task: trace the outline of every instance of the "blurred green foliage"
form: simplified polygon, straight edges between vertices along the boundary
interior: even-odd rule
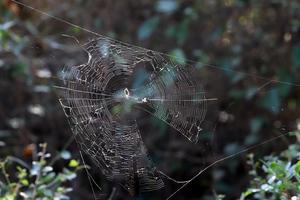
[[[154,17],[149,19],[144,22],[139,28],[138,32],[138,36],[139,40],[143,40],[149,37],[154,31],[158,26],[159,24],[159,17],[157,16]]]

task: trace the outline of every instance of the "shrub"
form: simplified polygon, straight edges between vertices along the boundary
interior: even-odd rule
[[[265,199],[276,200],[300,200],[300,144],[291,144],[286,151],[281,152],[279,156],[270,155],[259,161],[254,161],[254,155],[250,153],[248,162],[251,166],[251,170],[249,173],[253,178],[248,189],[241,194],[240,200],[250,199],[257,199],[261,200]]]
[[[3,180],[0,179],[0,200],[7,200],[22,199],[27,200],[32,199],[53,200],[65,200],[69,199],[67,193],[73,190],[72,188],[67,186],[69,181],[73,180],[76,176],[77,171],[83,168],[79,163],[79,162],[71,158],[69,153],[65,151],[58,156],[51,160],[50,159],[50,154],[46,150],[47,144],[40,144],[41,150],[38,154],[37,159],[33,161],[31,165],[27,165],[26,162],[14,157],[8,157],[4,160],[0,162],[1,175]],[[62,170],[58,172],[54,171],[53,166],[58,159],[66,159],[68,163],[68,166],[63,168]]]

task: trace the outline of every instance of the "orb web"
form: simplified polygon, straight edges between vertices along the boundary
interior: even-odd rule
[[[87,43],[83,47],[89,55],[88,63],[77,66],[67,67],[62,71],[60,82],[56,87],[59,95],[59,100],[79,144],[82,150],[89,155],[107,179],[117,182],[132,194],[156,190],[162,188],[164,184],[156,168],[149,157],[136,121],[139,116],[139,112],[145,112],[161,120],[176,130],[192,142],[197,142],[203,129],[202,124],[206,114],[208,101],[213,101],[217,99],[206,99],[205,93],[198,77],[194,76],[194,70],[191,66],[179,64],[170,57],[160,53],[133,46],[109,39],[100,37]]]

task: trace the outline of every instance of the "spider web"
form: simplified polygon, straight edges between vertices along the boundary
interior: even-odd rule
[[[61,85],[55,87],[59,90],[60,102],[69,121],[73,132],[76,136],[82,150],[87,153],[101,170],[107,179],[116,181],[131,193],[152,191],[162,188],[164,184],[155,168],[147,155],[147,151],[142,139],[136,122],[137,110],[145,111],[166,123],[192,142],[197,142],[203,128],[202,126],[207,110],[207,102],[218,100],[214,98],[207,99],[201,83],[193,76],[194,72],[192,67],[179,64],[175,62],[169,57],[162,54],[141,48],[129,46],[116,41],[101,37],[87,43],[83,47],[88,52],[89,58],[88,63],[78,66],[65,68],[62,74]],[[147,75],[142,76],[135,71],[142,71]]]
[[[209,107],[217,102],[223,102],[223,95],[226,88],[220,87],[215,87],[214,79],[223,79],[230,74],[235,74],[235,77],[242,78],[245,84],[255,86],[251,91],[252,95],[261,98],[271,93],[274,86],[294,87],[295,92],[299,91],[299,84],[284,80],[271,79],[256,75],[207,64],[201,64],[201,76],[197,75],[195,67],[180,64],[174,61],[174,58],[164,54],[131,45],[111,39],[62,19],[46,13],[19,2],[12,0],[17,3],[49,17],[97,36],[98,38],[87,43],[82,48],[90,55],[87,64],[65,68],[60,79],[60,83],[56,87],[59,93],[61,104],[71,126],[73,132],[83,151],[88,154],[107,178],[119,183],[133,195],[140,192],[158,190],[164,186],[160,174],[177,183],[183,184],[168,199],[173,197],[180,190],[214,165],[251,150],[287,135],[293,125],[285,126],[271,125],[272,131],[278,134],[270,139],[260,138],[264,141],[254,145],[218,158],[214,159],[187,181],[177,181],[158,170],[151,162],[139,131],[137,120],[140,116],[139,110],[145,112],[159,119],[174,129],[191,142],[201,142],[201,136],[207,134],[215,127],[216,116],[220,122],[230,120],[231,107],[236,106],[232,115],[242,116],[246,108],[240,106],[234,102],[228,102],[217,114]],[[242,95],[252,101],[257,100],[244,94]],[[234,124],[238,130],[239,120]],[[140,70],[146,75],[140,76],[139,71]],[[276,121],[269,120],[268,123],[274,124]],[[208,92],[215,91],[215,95]],[[226,133],[225,138],[230,136]]]

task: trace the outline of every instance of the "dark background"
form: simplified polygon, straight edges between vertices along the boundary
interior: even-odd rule
[[[249,146],[297,128],[299,117],[300,51],[300,2],[296,0],[226,0],[222,1],[212,0],[152,0],[101,0],[97,1],[71,0],[64,1],[52,0],[38,1],[26,0],[22,2],[80,26],[128,43],[171,54],[184,64],[189,59],[193,65],[200,66],[200,62],[212,64],[213,67],[201,65],[203,82],[211,96],[217,96],[219,100],[211,112],[217,113],[215,118],[211,122],[212,130],[195,145],[191,144],[173,130],[158,120],[150,118],[139,125],[151,158],[162,171],[179,180],[189,179],[205,166],[217,160],[237,152]],[[71,137],[71,132],[52,87],[59,72],[65,66],[71,66],[86,62],[87,57],[73,39],[62,36],[64,34],[75,36],[82,44],[95,36],[78,28],[53,19],[7,0],[0,0],[0,139],[1,143],[0,156],[14,155],[30,162],[31,151],[39,142],[47,142],[50,152],[54,154],[63,148]],[[249,183],[248,169],[245,154],[220,163],[207,171],[176,195],[174,199],[214,199],[216,194],[226,194],[227,199],[237,199]],[[75,189],[71,195],[73,199],[92,199],[91,190],[84,170],[72,184]],[[254,153],[258,157],[279,151],[289,144],[289,138],[282,138],[254,149]],[[142,195],[139,199],[156,198],[162,195],[166,197],[180,186],[165,179],[166,188],[156,193]],[[101,178],[101,173],[92,167],[91,173],[104,189],[98,194],[109,195],[113,185]],[[78,147],[74,141],[68,148],[74,157],[80,159]],[[130,199],[126,192],[119,189],[115,198]],[[92,162],[86,157],[88,163],[93,166]],[[61,167],[59,162],[56,167]]]

